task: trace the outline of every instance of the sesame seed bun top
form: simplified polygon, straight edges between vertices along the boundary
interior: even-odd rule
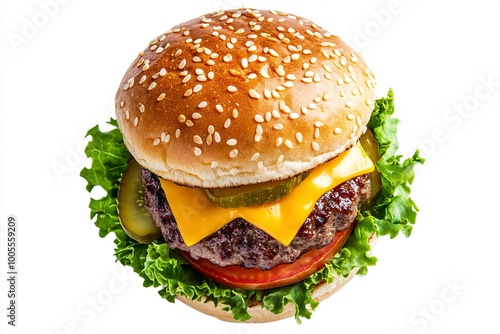
[[[200,187],[227,187],[287,178],[313,168],[333,158],[354,144],[364,132],[373,108],[375,79],[361,57],[339,38],[306,19],[276,11],[239,9],[211,13],[176,26],[152,40],[144,51],[140,52],[125,74],[116,95],[116,117],[127,147],[135,159],[143,166],[159,176],[181,184]]]

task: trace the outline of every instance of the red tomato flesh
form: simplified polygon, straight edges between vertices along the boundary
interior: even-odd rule
[[[332,242],[319,249],[315,248],[303,255],[293,263],[285,264],[281,264],[269,270],[262,270],[255,268],[249,269],[235,265],[223,267],[214,264],[208,260],[204,259],[195,260],[187,252],[181,251],[181,253],[191,265],[192,267],[205,276],[219,283],[236,288],[258,290],[273,288],[293,284],[306,278],[324,267],[342,247],[349,236],[355,224],[351,224],[350,228],[344,230],[336,233]]]

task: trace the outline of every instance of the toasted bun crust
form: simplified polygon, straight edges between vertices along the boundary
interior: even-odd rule
[[[287,178],[313,168],[333,158],[354,144],[364,132],[373,108],[375,79],[361,57],[339,38],[306,19],[275,11],[238,9],[211,13],[178,25],[151,41],[145,50],[140,52],[125,74],[116,95],[116,115],[126,146],[139,163],[159,176],[184,185],[204,187],[227,187]]]
[[[245,322],[254,323],[258,323],[271,322],[295,316],[295,306],[292,302],[285,305],[283,312],[279,314],[275,314],[264,308],[259,304],[253,305],[248,307],[248,312],[252,318]],[[223,310],[224,306],[219,304],[216,308],[212,302],[207,302],[203,297],[201,301],[193,300],[183,296],[177,296],[177,299],[200,312],[227,322],[236,322],[232,316],[231,312]],[[331,296],[343,287],[357,274],[358,268],[354,268],[347,277],[339,276],[330,284],[323,283],[318,284],[314,289],[312,293],[312,297],[315,301],[320,302]],[[369,241],[372,250],[377,240],[376,235],[372,235]]]

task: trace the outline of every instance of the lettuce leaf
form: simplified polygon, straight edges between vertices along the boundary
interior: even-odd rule
[[[323,269],[302,281],[288,286],[264,291],[235,289],[228,288],[198,274],[175,249],[170,249],[166,243],[157,241],[147,245],[141,244],[128,237],[121,227],[117,211],[116,198],[121,176],[131,157],[123,143],[122,136],[113,118],[108,123],[114,127],[109,131],[103,132],[96,126],[89,130],[87,134],[91,139],[85,151],[87,156],[92,159],[91,168],[83,168],[80,175],[88,181],[86,189],[90,192],[95,187],[99,186],[106,191],[106,195],[99,199],[91,199],[89,206],[91,212],[90,216],[99,230],[99,236],[104,237],[113,232],[115,236],[115,259],[126,266],[130,266],[144,281],[143,286],[157,288],[160,296],[173,303],[176,296],[181,295],[193,300],[202,300],[217,305],[221,304],[236,320],[243,321],[250,319],[247,308],[250,301],[258,301],[270,311],[277,314],[281,313],[286,304],[293,303],[296,309],[295,318],[299,324],[302,318],[309,319],[318,303],[312,299],[311,292],[316,284],[323,281],[330,283],[338,276],[347,276],[353,269],[358,268],[358,274],[363,275],[367,273],[368,267],[376,264],[376,257],[369,255],[370,247],[368,240],[372,235],[395,237],[401,232],[406,236],[410,235],[417,216],[418,208],[410,196],[410,186],[414,178],[414,166],[424,162],[417,150],[412,157],[402,160],[402,156],[396,155],[398,144],[396,134],[399,121],[392,117],[394,110],[393,90],[389,90],[387,97],[378,99],[368,126],[373,132],[379,144],[381,156],[375,167],[380,171],[382,180],[382,189],[378,198],[372,208],[358,213],[358,221],[353,232],[344,246]]]

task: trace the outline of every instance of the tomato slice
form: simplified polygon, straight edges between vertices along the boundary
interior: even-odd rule
[[[324,267],[327,262],[340,250],[349,236],[355,224],[351,224],[350,228],[344,230],[336,233],[332,242],[319,249],[315,248],[304,254],[293,263],[285,264],[281,264],[269,270],[262,270],[255,268],[249,269],[234,265],[223,267],[214,264],[208,260],[204,259],[200,259],[196,260],[191,257],[188,252],[181,251],[181,253],[191,265],[192,267],[205,276],[219,283],[236,288],[258,290],[273,288],[295,283],[306,278]]]

